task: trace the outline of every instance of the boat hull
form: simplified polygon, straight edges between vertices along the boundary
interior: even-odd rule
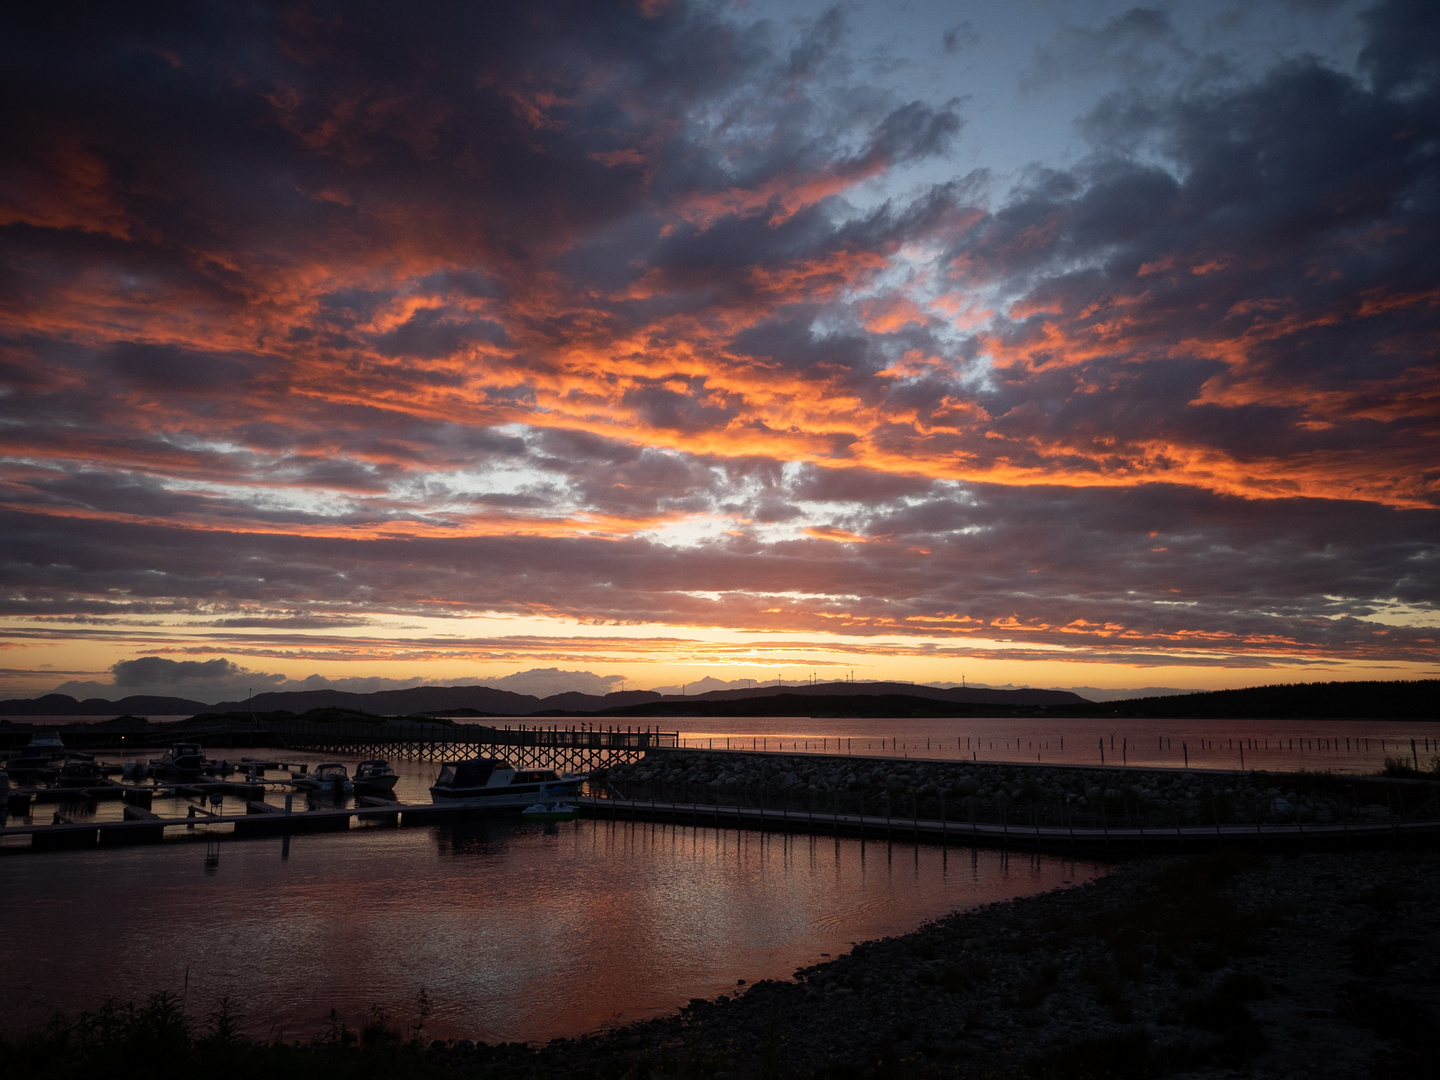
[[[356,791],[369,793],[388,792],[393,790],[398,780],[398,775],[390,774],[391,775],[371,778],[356,778],[353,782]]]
[[[436,785],[429,788],[434,802],[462,802],[498,808],[523,809],[535,804],[543,795],[573,795],[580,782],[550,781],[545,783],[526,783],[496,787],[449,788]]]
[[[532,806],[522,811],[522,818],[527,821],[541,823],[555,823],[571,821],[577,816],[578,810],[575,806],[566,804],[562,806]]]

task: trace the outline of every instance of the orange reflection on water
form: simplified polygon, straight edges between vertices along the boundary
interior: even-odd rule
[[[34,1028],[54,1011],[92,1008],[108,997],[137,998],[162,988],[186,993],[189,1011],[204,1016],[224,994],[232,997],[252,1035],[304,1039],[320,1033],[333,1006],[354,1026],[377,1004],[400,1023],[415,1022],[415,997],[424,985],[435,1010],[426,1029],[432,1036],[536,1041],[667,1012],[694,998],[735,992],[737,979],[788,978],[795,968],[846,951],[853,942],[909,931],[950,911],[1089,879],[1104,868],[1050,857],[909,846],[624,822],[580,821],[542,830],[512,820],[412,830],[370,830],[357,834],[223,843],[218,869],[203,871],[204,845],[170,843],[157,848],[11,857],[0,867],[0,903],[30,916],[0,930],[0,963],[23,986],[4,1016],[7,1031]]]

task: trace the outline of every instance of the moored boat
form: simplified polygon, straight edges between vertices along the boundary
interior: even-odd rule
[[[318,765],[313,771],[294,778],[293,782],[295,787],[321,793],[332,794],[350,793],[355,789],[348,775],[348,771],[343,764],[331,762]]]
[[[358,763],[353,781],[354,789],[358,792],[366,793],[389,792],[393,790],[398,780],[398,775],[386,760],[368,760]]]
[[[103,770],[93,759],[67,759],[61,767],[58,775],[54,782],[54,786],[65,788],[79,788],[100,786],[106,782]]]
[[[475,758],[444,764],[436,781],[430,788],[432,799],[437,802],[463,800],[498,808],[524,809],[547,795],[572,795],[585,779],[585,775],[558,776],[553,769],[535,769],[517,770],[505,762],[490,758]]]
[[[178,743],[160,757],[150,762],[151,766],[159,773],[173,774],[178,773],[199,773],[205,765],[205,757],[203,747],[198,743]]]
[[[52,768],[52,763],[65,757],[66,751],[62,739],[57,735],[45,735],[35,734],[26,745],[11,750],[8,756],[6,768],[10,773],[18,775],[34,774],[44,772]]]

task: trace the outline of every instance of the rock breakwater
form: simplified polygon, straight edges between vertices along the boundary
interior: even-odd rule
[[[974,763],[829,755],[687,750],[667,750],[597,773],[595,777],[630,798],[658,798],[706,804],[781,807],[794,812],[891,814],[896,817],[1069,826],[1252,824],[1367,822],[1440,817],[1436,784],[1343,775]]]

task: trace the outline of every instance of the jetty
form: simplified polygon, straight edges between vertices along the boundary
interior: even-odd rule
[[[552,767],[566,772],[588,772],[603,766],[637,761],[650,751],[678,748],[680,734],[653,726],[578,721],[569,724],[519,723],[494,724],[425,717],[380,717],[340,710],[317,710],[309,714],[202,715],[179,721],[152,723],[140,717],[123,717],[105,722],[49,725],[0,721],[0,750],[21,747],[37,734],[61,736],[67,750],[148,753],[183,741],[211,748],[268,747],[345,756],[399,760],[440,761],[479,756],[503,758],[518,768]]]
[[[419,826],[478,818],[494,818],[500,811],[469,800],[429,804],[403,804],[373,796],[361,796],[353,807],[300,809],[250,799],[243,814],[216,813],[191,804],[185,817],[163,817],[142,807],[126,806],[124,820],[14,825],[0,828],[0,843],[9,838],[28,837],[31,851],[77,850],[159,843],[174,835],[210,840],[228,834],[236,839],[348,831],[354,826]],[[26,850],[18,845],[6,845],[12,850]]]
[[[1016,823],[964,822],[878,814],[866,814],[622,798],[611,796],[581,796],[574,800],[582,817],[661,823],[689,827],[835,835],[881,842],[921,843],[973,847],[1006,847],[1113,854],[1203,849],[1223,845],[1316,848],[1388,846],[1410,842],[1431,843],[1440,833],[1440,821],[1343,822],[1336,824],[1257,824],[1251,825],[1070,827]],[[14,825],[0,828],[0,850],[27,850],[7,839],[27,837],[29,851],[79,850],[160,843],[175,835],[212,841],[227,834],[237,839],[349,831],[377,827],[415,827],[516,814],[469,799],[415,805],[364,795],[352,807],[299,809],[248,799],[244,814],[213,812],[192,804],[186,817],[163,817],[140,805],[126,805],[124,820]]]
[[[319,721],[301,718],[267,721],[267,727],[286,748],[341,756],[438,761],[479,756],[502,758],[516,768],[553,768],[561,772],[588,772],[603,766],[637,761],[651,751],[679,748],[680,734],[636,725],[606,725],[582,723],[548,726],[517,724],[444,723],[415,718],[377,718],[373,721]]]

